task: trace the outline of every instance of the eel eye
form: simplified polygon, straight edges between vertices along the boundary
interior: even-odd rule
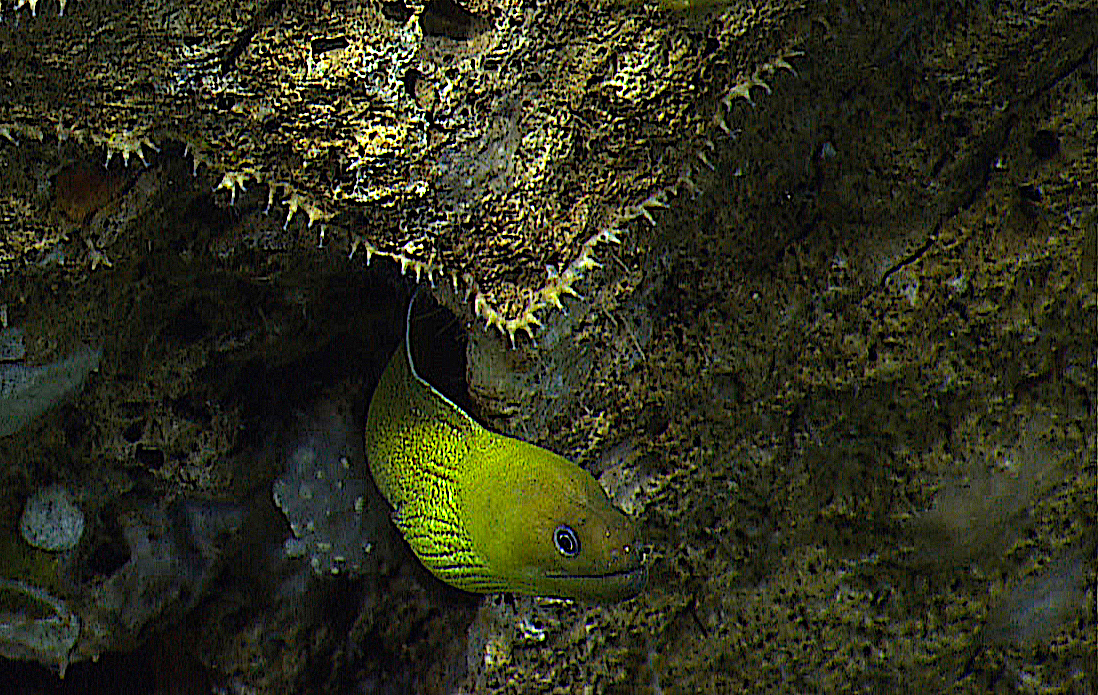
[[[580,549],[580,543],[576,534],[572,528],[567,525],[562,524],[555,529],[553,539],[558,550],[564,557],[573,557],[579,553]]]

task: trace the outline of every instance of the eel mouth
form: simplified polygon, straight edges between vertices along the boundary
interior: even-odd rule
[[[591,574],[575,574],[559,572],[548,572],[544,575],[554,579],[569,580],[610,580],[621,577],[635,577],[641,575],[647,576],[647,568],[642,565],[633,568],[605,573]]]
[[[647,584],[648,576],[647,566],[642,564],[631,568],[605,573],[580,575],[560,572],[546,573],[546,577],[568,586],[569,597],[596,602],[615,602],[631,598],[641,592]]]

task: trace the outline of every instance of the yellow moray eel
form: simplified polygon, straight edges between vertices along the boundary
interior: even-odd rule
[[[410,347],[410,304],[404,340],[392,357],[377,386],[369,406],[365,434],[365,447],[370,470],[380,491],[394,508],[393,520],[421,562],[440,580],[469,592],[506,592],[594,601],[620,601],[638,594],[647,582],[647,570],[640,555],[635,524],[615,507],[590,473],[551,451],[487,430],[415,373]]]

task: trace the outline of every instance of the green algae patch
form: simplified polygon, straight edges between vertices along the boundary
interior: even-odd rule
[[[17,522],[4,525],[5,532],[0,533],[0,578],[25,582],[53,592],[60,590],[60,554],[31,547],[21,536],[17,527]]]

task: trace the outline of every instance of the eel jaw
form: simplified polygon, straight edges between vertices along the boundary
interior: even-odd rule
[[[579,575],[557,572],[544,574],[546,578],[566,588],[567,595],[561,597],[596,602],[618,602],[634,597],[642,591],[647,583],[648,575],[647,565],[639,565],[631,568],[607,573],[591,575]]]

